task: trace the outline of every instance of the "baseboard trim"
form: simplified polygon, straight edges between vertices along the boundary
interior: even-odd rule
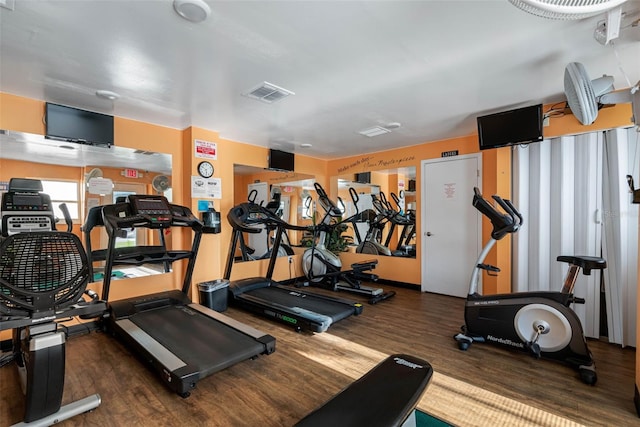
[[[421,286],[420,285],[403,282],[401,282],[385,279],[379,279],[376,283],[402,288],[416,290],[420,291],[421,290]]]

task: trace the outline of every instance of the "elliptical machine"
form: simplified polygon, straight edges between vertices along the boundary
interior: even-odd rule
[[[570,264],[562,291],[538,291],[491,295],[480,295],[477,291],[481,269],[490,274],[498,274],[499,268],[482,263],[496,242],[508,234],[517,232],[524,222],[522,216],[509,200],[505,200],[496,195],[491,196],[506,213],[501,213],[484,199],[477,187],[474,191],[473,206],[490,219],[493,226],[491,238],[481,252],[472,273],[469,292],[465,306],[465,324],[462,328],[462,332],[454,336],[461,350],[467,350],[472,342],[490,342],[529,352],[537,358],[553,359],[569,364],[578,370],[582,381],[592,386],[597,380],[594,361],[586,343],[580,319],[570,307],[571,303],[584,303],[585,299],[574,297],[573,290],[580,269],[588,276],[592,270],[600,270],[606,268],[606,261],[602,258],[587,256],[558,256],[556,260]]]
[[[378,280],[378,275],[369,272],[377,266],[378,260],[368,260],[351,264],[351,270],[342,270],[342,263],[339,256],[330,251],[326,246],[327,233],[340,224],[351,221],[351,217],[332,224],[332,218],[340,218],[342,213],[335,203],[329,199],[328,195],[320,184],[314,183],[315,189],[319,197],[319,201],[325,212],[322,222],[314,227],[314,234],[311,247],[305,251],[302,257],[302,265],[304,273],[312,285],[323,285],[335,291],[344,291],[369,296],[368,304],[375,304],[395,296],[395,291],[386,292],[381,288],[374,288],[362,285],[361,281],[365,280],[374,282]]]

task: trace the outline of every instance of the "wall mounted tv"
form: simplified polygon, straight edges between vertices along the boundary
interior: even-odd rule
[[[543,141],[543,123],[542,104],[530,106],[506,111],[484,116],[477,117],[477,121],[479,141],[479,148],[482,150],[520,144]]]
[[[285,171],[294,171],[295,161],[294,155],[295,154],[273,149],[270,149],[268,161],[268,168],[271,169]]]
[[[361,173],[356,173],[355,176],[355,181],[356,183],[365,184],[370,184],[371,182],[371,173],[369,172],[365,172]]]
[[[102,114],[56,104],[46,103],[45,109],[46,119],[46,138],[55,139],[84,144],[110,147],[109,146],[113,145],[114,137],[114,120],[112,116]]]

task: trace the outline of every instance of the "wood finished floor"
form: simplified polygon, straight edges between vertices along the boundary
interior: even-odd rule
[[[392,288],[398,293],[394,299],[373,306],[365,305],[363,314],[338,323],[322,334],[296,333],[287,327],[230,307],[226,314],[276,337],[277,342],[275,354],[243,362],[200,381],[189,398],[183,399],[167,390],[122,344],[109,335],[98,333],[70,338],[67,343],[67,366],[63,404],[98,392],[102,399],[102,405],[92,413],[80,415],[60,425],[68,426],[290,426],[345,387],[389,353],[407,353],[429,360],[438,376],[449,379],[450,392],[468,393],[467,384],[476,394],[475,401],[496,394],[508,399],[506,404],[481,403],[474,409],[430,395],[443,389],[432,383],[420,404],[421,408],[455,425],[466,426],[507,425],[498,412],[511,412],[508,425],[552,425],[623,426],[640,425],[633,406],[635,350],[597,341],[588,342],[597,364],[598,384],[592,387],[582,383],[571,368],[553,362],[536,360],[526,355],[489,345],[475,344],[468,352],[460,352],[452,338],[463,322],[463,300],[400,288]],[[19,387],[15,364],[0,368],[0,427],[21,421],[24,402]],[[521,409],[513,409],[521,405],[556,415],[547,421],[530,421]]]

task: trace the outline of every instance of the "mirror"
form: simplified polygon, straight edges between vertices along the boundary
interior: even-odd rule
[[[115,146],[108,148],[51,140],[39,135],[12,131],[0,130],[0,191],[6,191],[10,178],[14,177],[37,178],[54,186],[58,183],[70,184],[72,188],[61,191],[54,196],[55,189],[45,187],[45,192],[51,196],[55,217],[62,218],[61,212],[56,210],[57,205],[64,202],[68,206],[74,222],[74,233],[81,234],[79,227],[84,223],[89,209],[94,206],[114,203],[116,197],[134,193],[155,194],[162,193],[171,201],[171,182],[172,160],[169,154],[145,151]],[[157,245],[159,241],[157,233],[144,229],[136,229],[121,238],[119,244],[124,246]],[[136,277],[164,272],[162,266],[145,265],[140,267],[114,268],[114,278]],[[110,179],[113,183],[110,194],[92,193],[87,181],[96,177]],[[103,227],[97,227],[91,233],[92,249],[105,248],[108,241]],[[62,221],[58,221],[58,229],[62,229]],[[167,238],[167,247],[172,243]]]
[[[312,225],[312,218],[304,211],[303,200],[312,193],[315,180],[313,176],[294,172],[283,172],[242,165],[234,165],[234,205],[245,202],[251,198],[254,202],[265,206],[273,199],[273,195],[279,192],[280,206],[278,213],[284,221],[294,225]],[[248,248],[244,251],[239,248],[235,256],[235,261],[246,261],[269,258],[271,245],[274,236],[267,229],[260,233],[244,235]],[[279,251],[278,256],[291,255],[300,251],[301,231],[289,230],[282,240],[283,244]]]
[[[361,174],[337,176],[339,197],[343,200],[345,211],[345,217],[355,217],[350,226],[354,237],[355,251],[372,255],[391,256],[398,256],[415,258],[416,254],[415,216],[416,210],[416,201],[415,184],[416,174],[415,167],[402,168],[377,171]],[[352,192],[356,193],[357,206],[353,199]]]

